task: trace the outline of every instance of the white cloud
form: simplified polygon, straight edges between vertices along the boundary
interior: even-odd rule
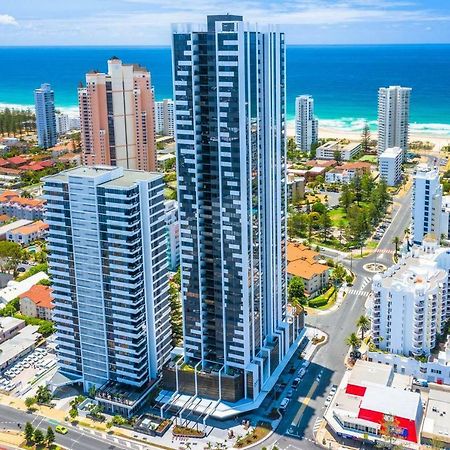
[[[16,20],[13,16],[5,14],[0,14],[0,26],[3,25],[7,25],[18,26],[18,24]]]

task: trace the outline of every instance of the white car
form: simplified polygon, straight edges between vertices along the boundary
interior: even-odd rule
[[[324,402],[325,407],[329,406],[334,396],[330,394],[326,399],[325,404]]]
[[[301,368],[298,373],[298,378],[302,379],[304,377],[305,373],[305,369],[303,368]]]
[[[290,399],[289,398],[285,398],[281,401],[279,409],[281,410],[285,410],[287,407],[290,401]]]
[[[31,367],[29,363],[27,362],[26,362],[23,364],[24,368],[30,368]]]

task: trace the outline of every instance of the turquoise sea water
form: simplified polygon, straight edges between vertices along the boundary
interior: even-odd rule
[[[293,117],[295,96],[302,94],[312,94],[316,102],[316,112],[323,125],[351,129],[360,129],[365,118],[375,124],[377,109],[377,87],[392,84],[398,84],[413,87],[411,110],[412,130],[450,135],[450,45],[387,45],[383,46],[299,46],[287,47],[287,97],[288,119]],[[172,96],[170,47],[0,47],[0,104],[33,105],[33,89],[45,82],[51,83],[55,91],[55,97],[58,108],[76,109],[78,83],[84,80],[84,74],[91,69],[106,70],[106,60],[112,56],[117,56],[127,63],[138,63],[147,67],[151,72],[156,97],[160,99]]]

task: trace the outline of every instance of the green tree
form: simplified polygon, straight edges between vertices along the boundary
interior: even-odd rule
[[[328,233],[332,225],[332,222],[329,214],[326,210],[320,217],[319,221],[323,236],[323,241],[326,241],[328,237]]]
[[[27,397],[25,400],[25,405],[29,410],[36,402],[36,398],[34,397]]]
[[[39,385],[36,395],[36,401],[39,403],[45,404],[50,402],[52,398],[52,395],[50,390],[47,386],[41,385],[40,387]]]
[[[288,286],[288,295],[289,301],[293,302],[293,299],[298,299],[301,303],[304,298],[305,300],[305,287],[303,279],[299,277],[295,276],[290,279]]]
[[[89,388],[88,393],[89,397],[94,398],[95,398],[96,393],[97,391],[96,387],[93,385]]]
[[[353,202],[354,198],[353,193],[350,188],[347,184],[344,184],[341,189],[341,194],[339,200],[341,206],[347,211],[347,210]]]
[[[395,236],[392,241],[395,247],[395,250],[394,257],[397,258],[400,244],[401,244],[401,239],[397,236]]]
[[[294,212],[289,215],[287,223],[289,237],[301,237],[305,236],[308,225],[307,216],[303,213],[298,213]]]
[[[17,267],[22,261],[24,257],[24,251],[20,245],[14,242],[4,241],[0,241],[0,266],[2,270],[12,271],[15,278],[17,275]]]
[[[24,435],[27,442],[28,443],[32,442],[34,434],[34,428],[30,422],[26,422],[24,430]]]
[[[358,319],[356,323],[356,326],[361,329],[361,338],[363,341],[365,332],[367,332],[370,328],[370,322],[369,318],[364,315],[361,315]]]
[[[350,348],[354,350],[356,348],[360,346],[361,341],[356,334],[357,333],[353,333],[346,339],[346,343]]]
[[[74,420],[78,415],[78,410],[76,406],[72,406],[70,410],[69,411],[69,415],[72,420]]]
[[[371,137],[370,128],[368,122],[366,121],[364,125],[361,137],[361,148],[363,153],[367,153],[370,149]]]
[[[336,282],[336,284],[340,284],[345,278],[347,274],[346,270],[342,264],[337,264],[334,268],[331,275],[332,280]]]
[[[45,438],[44,434],[40,429],[36,428],[34,431],[33,439],[37,446],[41,445],[45,442]]]
[[[53,429],[49,426],[47,429],[47,431],[45,439],[46,442],[49,447],[52,445],[55,440],[55,435]]]
[[[334,159],[337,163],[337,165],[340,165],[342,162],[342,155],[340,151],[339,150],[335,150],[333,153],[333,157]]]

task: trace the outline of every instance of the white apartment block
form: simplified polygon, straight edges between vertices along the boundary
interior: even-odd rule
[[[446,240],[450,240],[450,195],[442,196],[442,205],[440,223],[440,232],[441,238]]]
[[[296,143],[298,147],[303,151],[310,151],[312,144],[318,141],[318,120],[314,114],[314,100],[312,96],[308,95],[301,95],[296,98],[295,117]]]
[[[439,170],[436,168],[432,168],[424,164],[419,164],[413,177],[413,189],[412,206],[411,210],[412,214],[411,222],[412,232],[412,239],[414,244],[421,244],[425,235],[431,234],[438,238],[441,236],[441,227],[440,223],[442,211],[442,188],[439,178]]]
[[[60,113],[56,114],[56,130],[58,134],[63,134],[69,131],[70,129],[70,119],[68,115],[63,113]]]
[[[397,86],[381,87],[378,93],[378,155],[381,155],[386,149],[394,147],[400,147],[404,152],[404,158],[409,148],[409,120],[410,106],[411,88]]]
[[[173,100],[169,99],[164,99],[163,101],[159,101],[155,102],[155,130],[156,134],[167,136],[174,136],[174,105]]]
[[[436,338],[443,330],[445,322],[450,316],[450,304],[448,288],[449,284],[450,248],[439,248],[436,240],[426,239],[421,248],[415,248],[409,253],[401,257],[398,263],[388,269],[384,273],[375,275],[373,279],[372,290],[373,295],[371,309],[372,334],[375,343],[381,350],[400,355],[411,356],[429,355],[436,343]]]
[[[395,186],[401,181],[402,175],[403,149],[399,147],[393,147],[385,150],[379,157],[379,170],[381,179],[385,181],[388,186]]]
[[[174,272],[178,269],[180,262],[180,229],[178,215],[178,203],[174,200],[168,200],[164,202],[165,212],[165,217],[167,237],[167,252],[169,264],[169,269]]]
[[[92,386],[99,388],[110,383],[123,386],[123,391],[138,390],[145,397],[151,382],[157,378],[171,351],[170,305],[168,295],[168,277],[164,212],[163,179],[161,174],[104,166],[86,166],[72,169],[44,178],[44,189],[47,206],[46,220],[49,225],[48,243],[50,272],[53,280],[53,299],[59,372],[73,382],[81,382],[86,392]],[[112,410],[122,414],[129,414],[129,405]]]
[[[316,159],[334,160],[336,157],[336,152],[338,152],[342,161],[349,161],[358,155],[361,151],[361,143],[353,142],[334,141],[330,141],[317,148],[316,153]]]

